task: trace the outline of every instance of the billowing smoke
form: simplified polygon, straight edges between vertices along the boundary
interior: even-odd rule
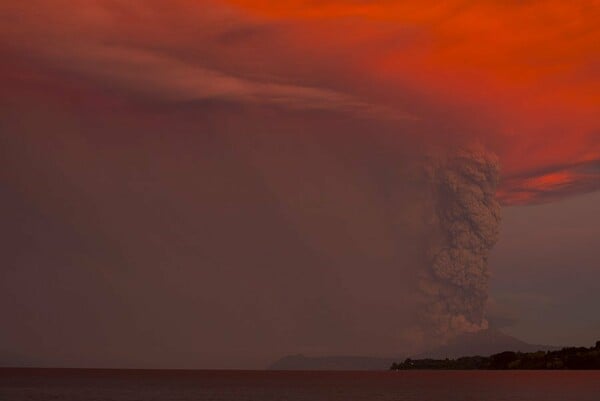
[[[427,331],[442,341],[458,334],[488,328],[484,312],[488,291],[488,274],[487,262],[489,251],[497,241],[500,221],[500,206],[495,197],[499,174],[499,165],[496,157],[478,147],[461,150],[443,158],[439,158],[429,166],[428,171],[433,199],[432,208],[431,231],[426,247],[427,266],[421,277],[420,287],[425,296],[425,318],[423,323]]]

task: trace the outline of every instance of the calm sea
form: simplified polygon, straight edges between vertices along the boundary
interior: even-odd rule
[[[65,400],[82,401],[139,401],[190,400],[223,401],[270,401],[274,400],[307,401],[335,400],[346,401],[402,401],[506,401],[510,400],[571,401],[600,401],[600,371],[421,371],[399,372],[284,372],[262,371],[164,371],[0,369],[0,401],[61,401]]]

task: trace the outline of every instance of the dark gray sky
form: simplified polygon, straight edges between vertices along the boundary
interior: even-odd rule
[[[600,242],[600,194],[594,193],[579,196],[543,205],[504,208],[501,236],[492,254],[490,263],[492,273],[491,294],[498,312],[514,319],[503,330],[530,342],[544,344],[575,344],[585,346],[595,343],[600,331],[600,318],[595,310],[600,303],[600,261],[598,253]]]

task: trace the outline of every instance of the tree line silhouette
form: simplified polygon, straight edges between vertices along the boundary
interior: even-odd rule
[[[595,347],[588,348],[584,347],[569,347],[556,351],[540,351],[527,353],[507,351],[486,357],[480,356],[471,356],[454,359],[407,359],[403,362],[391,364],[390,370],[470,370],[474,369],[489,370],[503,370],[534,369],[547,370],[570,369],[600,369],[600,341],[597,341]]]

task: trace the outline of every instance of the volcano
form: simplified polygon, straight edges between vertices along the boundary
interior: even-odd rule
[[[434,359],[457,358],[464,356],[488,356],[505,351],[526,352],[534,352],[540,350],[548,351],[561,349],[557,346],[530,344],[495,329],[487,329],[476,332],[461,334],[444,345],[416,355],[410,355],[414,359],[421,359],[430,358]],[[401,356],[386,358],[363,356],[329,356],[313,357],[298,354],[286,356],[272,363],[267,369],[274,370],[387,370],[393,362],[399,362],[406,358]]]
[[[475,332],[462,334],[452,339],[444,345],[414,356],[415,359],[434,358],[434,359],[457,358],[464,356],[488,356],[505,351],[524,352],[533,352],[541,350],[547,351],[560,349],[561,347],[547,345],[531,344],[518,339],[495,329],[487,329]]]

